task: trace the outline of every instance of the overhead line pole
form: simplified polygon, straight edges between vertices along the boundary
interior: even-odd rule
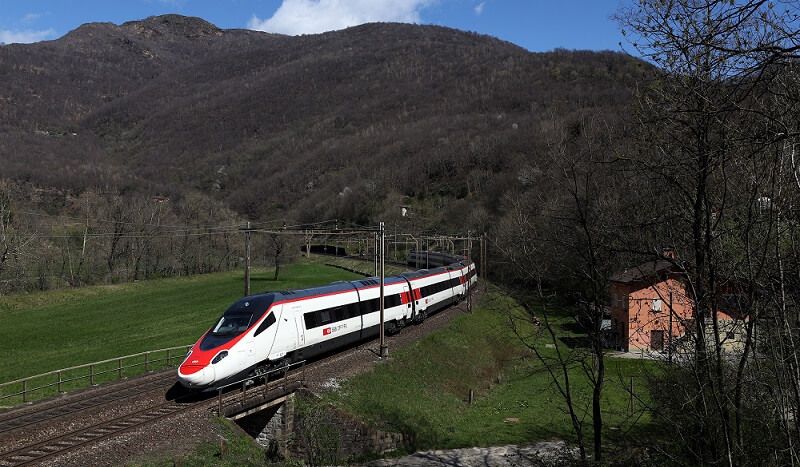
[[[245,266],[244,289],[244,296],[250,296],[250,243],[251,234],[250,229],[251,225],[248,220],[247,225],[245,232]]]
[[[379,238],[380,230],[374,232],[374,256],[373,260],[374,268],[374,275],[377,276],[379,275],[379,259],[378,255],[379,245]]]
[[[384,222],[380,222],[380,227],[380,357],[384,358],[388,357],[388,346],[385,341],[385,292],[384,288],[385,284],[385,264],[384,257],[385,235]]]
[[[468,287],[467,292],[467,304],[468,312],[472,314],[472,294],[471,277],[469,277],[469,268],[468,270],[468,278],[467,283]],[[468,234],[467,254],[467,258],[470,263],[472,262],[471,254],[472,246],[472,242],[471,233]]]

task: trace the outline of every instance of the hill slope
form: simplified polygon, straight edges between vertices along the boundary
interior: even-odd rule
[[[292,37],[240,30],[222,30],[200,19],[169,15],[119,25],[86,24],[56,41],[0,47],[0,167],[5,175],[72,192],[97,184],[123,191],[146,191],[178,196],[192,189],[210,192],[250,218],[292,217],[304,222],[336,217],[361,223],[393,217],[397,204],[410,204],[417,208],[420,224],[480,228],[497,209],[504,194],[546,164],[547,142],[566,130],[578,138],[577,122],[591,114],[613,123],[630,98],[626,87],[643,73],[641,63],[622,54],[557,51],[538,55],[494,38],[441,27],[398,24],[369,24],[326,34]]]

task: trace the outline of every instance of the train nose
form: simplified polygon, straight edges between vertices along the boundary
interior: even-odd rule
[[[215,381],[215,373],[213,368],[208,366],[192,365],[182,365],[178,371],[178,379],[183,386],[189,388],[198,388],[207,386]]]

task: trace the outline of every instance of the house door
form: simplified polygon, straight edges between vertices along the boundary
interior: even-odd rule
[[[663,350],[664,346],[664,330],[651,330],[650,337],[651,340],[650,345],[651,350]]]

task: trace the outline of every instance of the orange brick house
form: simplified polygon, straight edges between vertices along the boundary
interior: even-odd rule
[[[666,252],[664,258],[647,262],[618,274],[612,277],[610,291],[611,329],[616,335],[618,344],[623,350],[630,351],[645,349],[662,350],[674,339],[685,334],[687,322],[692,322],[693,302],[687,295],[677,269],[667,257],[672,252]]]
[[[612,277],[610,289],[611,330],[614,335],[617,346],[626,351],[632,351],[648,349],[660,351],[676,339],[684,335],[689,327],[694,326],[694,302],[688,295],[680,273],[670,260],[674,257],[672,251],[666,251],[662,258],[644,263]],[[743,318],[738,311],[741,297],[731,285],[717,285],[722,293],[718,298],[718,317],[723,335],[722,345],[729,350],[735,350],[741,343],[741,325]]]

